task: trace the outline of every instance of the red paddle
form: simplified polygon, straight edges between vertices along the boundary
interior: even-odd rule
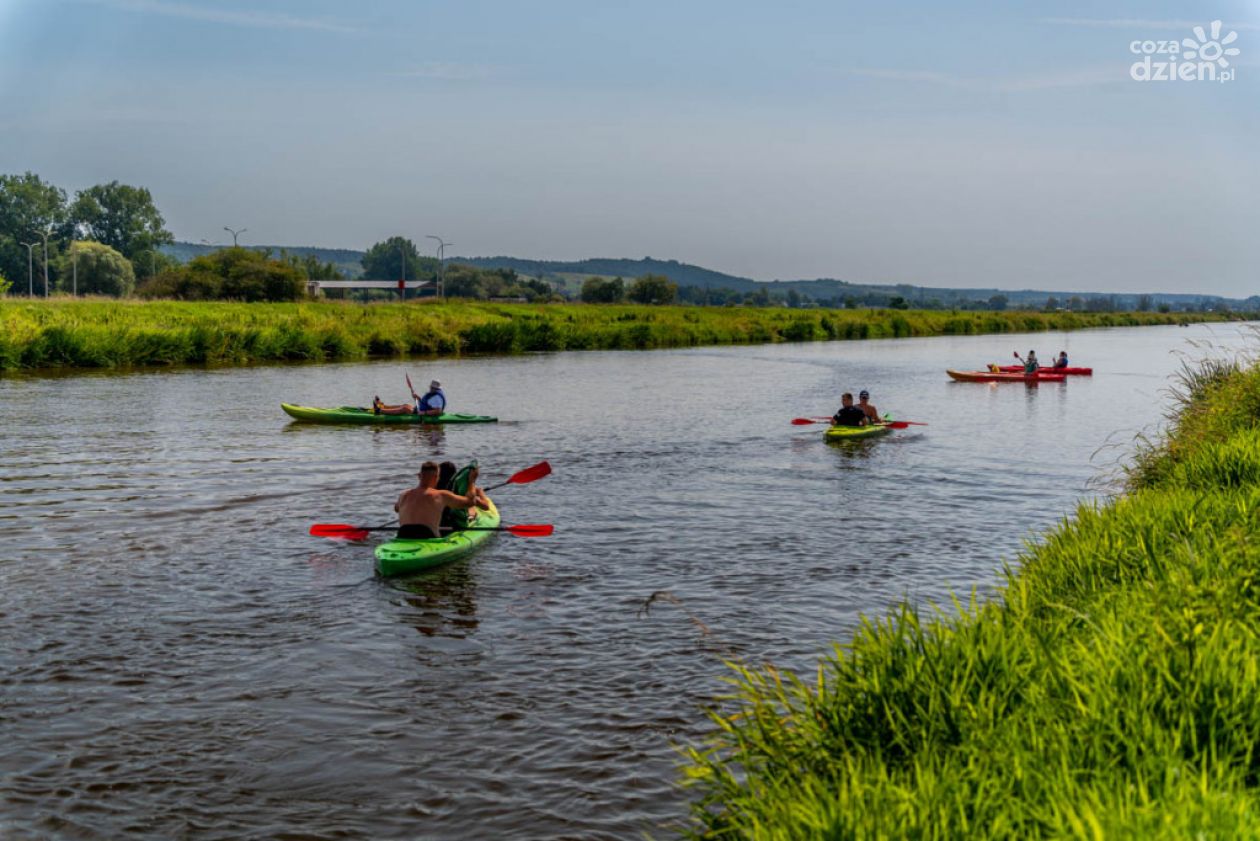
[[[880,424],[895,429],[903,429],[910,425],[929,425],[925,422],[903,421],[888,421]],[[794,425],[806,425],[818,423],[831,423],[831,418],[823,419],[795,418],[790,421]]]
[[[543,478],[551,473],[551,468],[547,460],[517,472],[504,482],[482,489],[484,491],[494,490],[509,484],[526,484]]]
[[[418,396],[415,391],[411,379],[410,381],[409,373],[405,372],[405,378],[411,394],[413,398],[419,397]]]
[[[351,540],[361,540],[366,538],[370,531],[394,531],[398,526],[372,526],[364,527],[345,524],[313,524],[308,532],[313,536]],[[492,527],[469,527],[461,531],[504,531],[519,537],[545,537],[554,533],[554,526],[550,524],[520,524],[515,525]]]

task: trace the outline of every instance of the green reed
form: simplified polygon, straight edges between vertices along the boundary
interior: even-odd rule
[[[1210,362],[1183,370],[1181,408],[1166,442],[1141,454],[1128,495],[1109,503],[1081,505],[1073,518],[1027,549],[994,598],[933,611],[901,605],[880,621],[869,620],[806,681],[768,668],[734,667],[733,691],[714,711],[715,734],[704,746],[687,749],[686,779],[698,794],[690,834],[695,837],[780,839],[963,838],[1260,838],[1260,541],[1260,367],[1225,368]]]
[[[350,360],[363,358],[599,349],[644,349],[726,344],[883,338],[1176,323],[1203,316],[1151,313],[1061,313],[864,310],[797,310],[781,308],[614,306],[571,304],[503,304],[460,301],[363,305],[345,302],[237,303],[54,298],[48,302],[0,298],[0,368],[101,367],[211,363],[224,364],[288,360]]]

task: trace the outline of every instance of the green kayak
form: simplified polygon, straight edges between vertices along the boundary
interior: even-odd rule
[[[408,574],[453,561],[470,553],[496,533],[495,531],[470,529],[451,533],[446,537],[431,539],[393,539],[375,548],[376,570],[382,576],[395,576]],[[492,501],[488,510],[481,511],[473,521],[473,528],[486,529],[498,527],[500,522],[499,512]]]
[[[332,424],[444,424],[497,422],[497,417],[467,414],[449,413],[433,416],[419,416],[414,414],[396,415],[375,414],[368,408],[345,406],[334,408],[315,408],[282,403],[281,408],[289,415],[299,421]]]
[[[828,442],[846,441],[878,437],[891,433],[892,429],[884,425],[869,425],[860,427],[846,426],[831,426],[824,431],[824,440]],[[892,420],[891,415],[885,414],[883,418],[885,422]]]

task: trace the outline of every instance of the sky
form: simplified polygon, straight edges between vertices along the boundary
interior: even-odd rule
[[[112,179],[149,188],[177,240],[231,243],[226,227],[247,229],[240,243],[360,248],[397,234],[430,249],[435,234],[453,243],[446,255],[571,259],[611,257],[674,259],[760,280],[832,277],[854,282],[1093,291],[1203,292],[1242,298],[1260,291],[1260,1],[1207,3],[906,3],[547,0],[372,0],[0,0],[0,173],[34,172],[70,192]],[[1133,43],[1176,44],[1223,20],[1217,42],[1233,32],[1230,81],[1132,79]],[[1188,60],[1165,52],[1149,56],[1155,62]]]

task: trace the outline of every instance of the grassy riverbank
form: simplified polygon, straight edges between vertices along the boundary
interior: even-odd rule
[[[1129,494],[1109,505],[1086,507],[1027,552],[996,598],[942,618],[904,606],[882,621],[866,625],[806,682],[770,671],[743,671],[736,695],[716,719],[721,728],[709,750],[692,752],[688,775],[704,797],[695,814],[697,836],[730,838],[1228,838],[1260,836],[1260,541],[1260,368],[1218,364],[1184,372],[1182,407],[1170,436],[1140,453],[1129,475]]]
[[[596,349],[637,349],[728,344],[1016,332],[1175,323],[1202,320],[1211,316],[1150,313],[1065,313],[862,310],[796,310],[780,308],[750,308],[496,304],[468,302],[363,305],[337,302],[288,304],[89,300],[64,298],[48,301],[0,300],[0,370],[53,367],[106,367],[200,363],[242,363],[287,360],[343,360],[376,357]]]

